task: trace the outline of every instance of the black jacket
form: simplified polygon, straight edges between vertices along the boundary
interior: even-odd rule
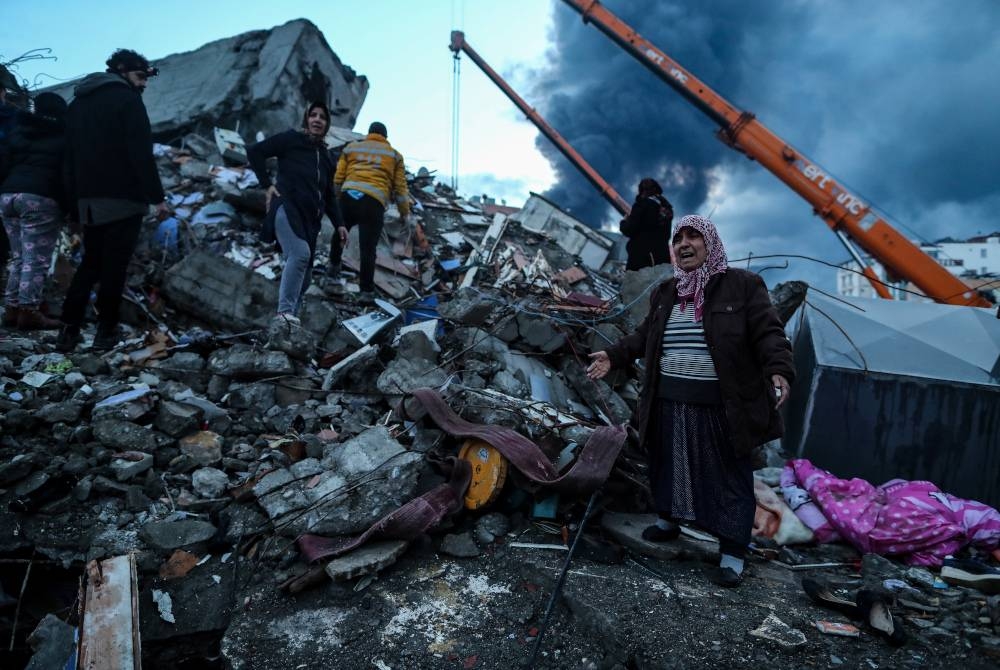
[[[754,447],[782,436],[783,428],[770,380],[773,374],[783,375],[790,383],[795,379],[791,347],[762,280],[754,273],[732,268],[711,278],[706,288],[703,322],[706,340],[718,376],[731,439],[738,455],[748,454]],[[676,280],[672,278],[654,288],[650,300],[650,312],[636,330],[606,350],[613,369],[625,368],[636,358],[643,358],[645,367],[642,390],[636,412],[635,422],[641,442],[646,442],[653,402],[657,394],[657,380],[664,328],[677,297]]]
[[[636,270],[670,261],[669,247],[673,209],[670,203],[661,195],[637,198],[629,214],[620,223],[620,232],[629,238],[626,247],[628,256],[626,270]]]
[[[10,134],[13,130],[15,120],[18,110],[13,106],[5,103],[0,105],[0,184],[6,177],[8,169],[9,155],[9,144]]]
[[[333,177],[336,164],[324,144],[314,141],[304,132],[290,130],[275,135],[249,147],[248,158],[261,186],[265,189],[273,185],[266,167],[267,158],[274,157],[278,159],[276,187],[281,195],[271,200],[271,206],[261,234],[263,241],[270,243],[275,242],[274,225],[274,215],[279,206],[285,206],[290,225],[295,235],[306,241],[314,253],[323,214],[326,213],[335,227],[344,226],[342,217],[333,189]]]
[[[67,114],[67,142],[65,180],[72,199],[91,198],[111,198],[157,205],[165,199],[153,154],[150,124],[140,93],[119,75],[107,73],[94,73],[86,77],[75,89]]]
[[[0,193],[27,193],[47,197],[57,201],[64,211],[68,206],[63,181],[63,164],[65,149],[65,127],[61,121],[22,112],[18,117],[17,122],[9,140],[9,173],[0,186]]]

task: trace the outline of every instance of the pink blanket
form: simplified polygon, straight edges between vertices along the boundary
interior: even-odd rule
[[[978,501],[964,500],[943,492],[935,485],[926,481],[891,480],[877,487],[862,479],[842,480],[815,466],[807,460],[790,460],[786,466],[794,476],[795,483],[807,492],[832,528],[861,552],[898,557],[909,565],[939,566],[945,557],[954,554],[967,544],[989,551],[1000,545],[1000,512]],[[802,518],[807,525],[816,521]]]

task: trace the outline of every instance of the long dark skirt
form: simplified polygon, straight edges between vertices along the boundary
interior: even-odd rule
[[[755,512],[752,463],[750,457],[737,457],[728,435],[728,426],[723,406],[689,404],[659,399],[654,404],[650,437],[650,485],[657,511],[663,516],[680,521],[688,521],[719,538],[722,551],[729,554],[738,549],[740,555],[750,540]]]

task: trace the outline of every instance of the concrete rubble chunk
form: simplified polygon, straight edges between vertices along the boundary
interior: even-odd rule
[[[38,411],[37,418],[46,423],[74,423],[79,420],[83,409],[84,403],[76,400],[70,400],[61,402],[48,404]]]
[[[656,514],[625,514],[608,512],[601,517],[601,527],[610,538],[627,548],[632,549],[644,555],[663,560],[699,560],[705,562],[718,561],[718,543],[691,538],[683,534],[674,541],[662,543],[649,542],[641,537],[642,531],[656,522]]]
[[[118,482],[123,482],[128,481],[152,468],[154,463],[154,458],[152,454],[141,452],[129,452],[125,458],[115,458],[111,463],[111,467]]]
[[[493,299],[479,291],[470,287],[461,289],[448,301],[441,304],[438,309],[442,317],[463,325],[476,327],[481,326],[496,312],[498,304],[502,304],[497,298]]]
[[[294,374],[294,368],[287,354],[277,351],[260,350],[246,344],[237,344],[227,349],[218,350],[209,358],[208,369],[212,373],[228,377],[240,379],[252,379]]]
[[[424,359],[399,356],[389,363],[377,380],[377,387],[381,392],[391,396],[397,396],[409,393],[418,388],[427,387],[439,387],[445,383],[448,377],[447,373],[433,362]]]
[[[76,646],[74,634],[74,627],[64,622],[51,614],[46,614],[30,635],[27,640],[34,653],[24,670],[49,670],[53,668],[63,668],[74,654]]]
[[[457,534],[449,534],[444,537],[441,543],[441,551],[448,555],[461,558],[470,558],[477,557],[482,553],[475,541],[471,532]]]
[[[334,559],[326,565],[325,570],[328,576],[334,581],[343,581],[379,571],[393,564],[407,549],[409,543],[399,540],[390,540],[369,543],[343,556]]]
[[[561,370],[563,378],[594,410],[607,415],[613,424],[627,424],[632,416],[632,408],[603,380],[591,381],[586,375],[585,367],[575,360],[569,357],[562,360]]]
[[[208,522],[190,519],[175,521],[157,521],[146,523],[140,531],[140,536],[146,544],[158,550],[171,550],[188,547],[205,542],[212,538],[217,532],[215,526]]]
[[[524,343],[545,353],[551,353],[557,350],[567,342],[565,331],[557,328],[554,321],[539,315],[519,312],[516,317],[517,326],[521,339]]]
[[[211,499],[221,497],[225,492],[229,485],[229,479],[225,472],[216,468],[206,467],[195,470],[192,474],[192,487],[195,492],[202,497]]]
[[[197,430],[203,421],[204,415],[203,411],[193,405],[167,400],[160,403],[154,424],[157,429],[175,438],[182,437]]]
[[[254,487],[254,493],[280,534],[292,536],[305,532],[320,534],[339,535],[361,532],[383,516],[412,498],[416,490],[423,464],[422,455],[405,450],[388,432],[384,426],[376,426],[343,443],[333,443],[325,446],[323,460],[307,458],[287,468],[279,469],[266,475]],[[380,476],[365,477],[377,470]]]
[[[295,359],[305,361],[312,357],[317,345],[317,339],[315,334],[301,325],[278,319],[273,319],[270,323],[268,329],[268,338],[266,346],[270,349],[282,352]]]
[[[221,461],[224,441],[220,435],[211,431],[199,431],[178,441],[181,453],[189,457],[195,462],[204,466],[212,465]]]
[[[507,516],[501,513],[490,513],[481,517],[476,521],[475,530],[477,540],[485,544],[492,543],[498,538],[504,536],[510,529],[510,522]]]
[[[94,436],[99,442],[108,447],[121,451],[133,451],[154,452],[157,447],[157,440],[153,431],[145,427],[124,420],[106,420],[93,423]]]

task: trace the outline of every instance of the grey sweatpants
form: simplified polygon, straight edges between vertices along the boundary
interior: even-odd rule
[[[275,214],[275,235],[285,258],[285,263],[280,282],[277,314],[297,314],[301,304],[302,297],[308,288],[311,277],[311,255],[308,243],[296,235],[291,228],[283,205]]]

